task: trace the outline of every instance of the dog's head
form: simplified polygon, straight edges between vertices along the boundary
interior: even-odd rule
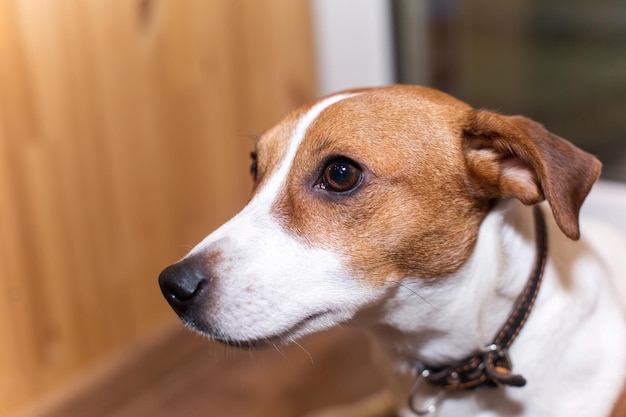
[[[601,169],[598,160],[544,129],[541,125],[519,116],[508,117],[477,110],[440,92],[422,87],[397,86],[384,88],[351,91],[329,96],[293,112],[258,140],[253,167],[255,186],[251,201],[241,212],[198,244],[184,259],[162,271],[159,281],[166,299],[187,325],[216,339],[237,344],[271,343],[291,339],[347,321],[363,308],[385,297],[389,289],[408,277],[434,282],[457,272],[472,254],[481,222],[497,199],[516,198],[529,205],[548,199],[559,228],[572,239],[578,239],[578,210]]]

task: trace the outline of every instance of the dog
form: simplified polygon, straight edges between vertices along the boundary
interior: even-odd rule
[[[600,161],[526,117],[505,115],[474,108],[440,91],[420,86],[398,85],[346,91],[325,97],[296,110],[257,139],[253,165],[254,191],[246,208],[195,246],[183,259],[165,269],[159,277],[160,290],[187,327],[229,345],[248,347],[285,343],[346,322],[369,329],[393,365],[391,371],[399,415],[548,417],[626,416],[626,403],[618,404],[626,383],[626,240],[606,226],[590,220],[579,226],[579,210],[601,170]]]

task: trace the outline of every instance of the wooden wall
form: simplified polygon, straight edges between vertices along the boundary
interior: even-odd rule
[[[159,291],[156,280],[159,270],[182,255],[213,228],[236,212],[244,203],[249,191],[248,156],[255,136],[280,118],[284,113],[314,96],[308,3],[297,0],[1,0],[0,5],[0,415],[5,415],[35,401],[174,318]]]

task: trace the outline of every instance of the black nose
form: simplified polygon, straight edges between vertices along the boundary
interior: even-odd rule
[[[182,260],[165,268],[159,276],[159,285],[164,296],[168,302],[178,315],[185,315],[188,311],[198,300],[200,295],[208,284],[209,279],[204,270],[205,268],[202,262],[198,258],[191,257]]]

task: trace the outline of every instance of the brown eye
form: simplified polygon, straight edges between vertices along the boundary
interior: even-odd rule
[[[361,170],[354,162],[344,159],[333,161],[326,166],[322,175],[321,188],[336,192],[344,192],[351,191],[359,185],[361,178]]]

